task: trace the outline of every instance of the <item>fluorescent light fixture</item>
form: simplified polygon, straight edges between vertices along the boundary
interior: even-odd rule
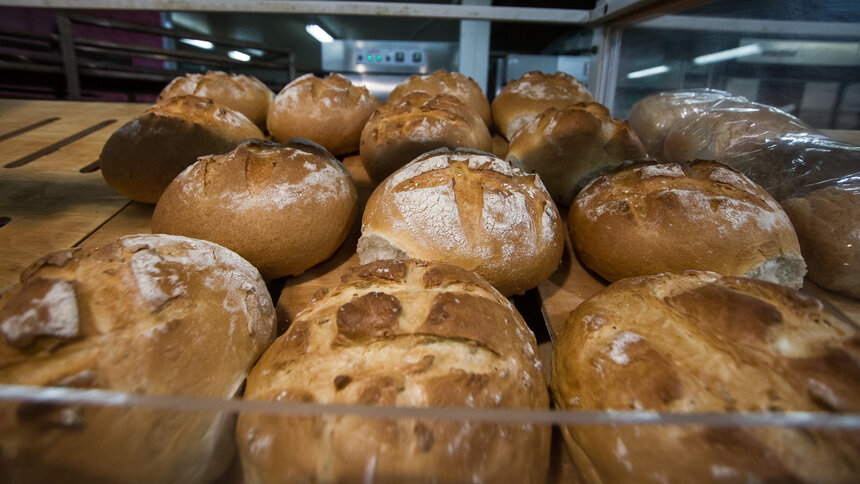
[[[334,40],[332,36],[321,27],[315,24],[307,24],[306,27],[306,32],[322,43],[326,43],[331,42]]]
[[[233,51],[229,51],[227,55],[231,58],[239,61],[246,62],[250,60],[251,56],[243,52],[234,50]]]
[[[761,54],[763,51],[760,45],[756,43],[713,53],[696,57],[693,61],[695,65],[703,65],[753,55]]]
[[[208,41],[196,39],[184,38],[180,38],[180,42],[200,48],[210,50],[214,48],[213,43]]]
[[[671,69],[666,65],[661,65],[654,67],[650,68],[632,72],[628,73],[626,77],[629,79],[637,79],[664,73],[669,71]]]
[[[265,52],[261,50],[252,48],[247,48],[246,51],[251,54],[258,57],[261,57],[265,55]]]

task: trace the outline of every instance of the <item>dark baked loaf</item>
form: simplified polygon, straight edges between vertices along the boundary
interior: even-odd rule
[[[548,408],[549,399],[536,350],[535,338],[512,305],[479,276],[451,265],[388,260],[353,268],[341,285],[321,293],[297,317],[290,328],[263,355],[249,376],[245,399],[419,407]],[[550,430],[549,426],[423,420],[410,418],[392,420],[357,417],[280,417],[275,415],[241,414],[236,431],[247,484],[297,482],[491,482],[544,483],[548,465]]]
[[[762,412],[769,411],[858,412],[860,408],[860,336],[857,329],[826,312],[820,302],[788,288],[757,280],[695,272],[624,279],[579,305],[571,314],[556,341],[552,382],[553,397],[558,408],[574,410],[639,410],[669,412]],[[819,429],[680,425],[638,426],[600,426],[584,425],[562,429],[577,464],[588,482],[620,483],[705,482],[854,482],[860,473],[860,449],[857,432]]]
[[[203,98],[189,95],[170,98],[165,103],[154,106],[116,130],[105,144],[100,155],[100,170],[106,182],[120,194],[139,202],[154,204],[175,176],[202,156],[230,151],[242,141],[249,138],[263,138],[263,133],[242,114]]]
[[[491,137],[487,128],[477,113],[456,97],[446,94],[433,95],[422,91],[414,91],[395,101],[389,101],[373,113],[362,131],[360,152],[361,162],[373,181],[379,182],[420,155],[439,148],[455,149],[459,147],[488,151],[492,148]]]
[[[239,392],[252,365],[275,337],[275,313],[267,288],[256,269],[233,252],[209,242],[167,235],[132,235],[93,249],[74,249],[50,254],[23,272],[19,283],[0,297],[0,383],[7,384],[111,390],[150,395],[184,395],[230,399]],[[224,472],[235,453],[233,415],[223,412],[197,412],[118,406],[3,402],[0,413],[0,466],[3,482],[58,482],[207,483]]]

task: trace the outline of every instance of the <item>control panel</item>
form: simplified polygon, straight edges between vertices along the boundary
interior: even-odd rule
[[[426,60],[426,53],[421,49],[359,48],[355,50],[355,60],[356,64],[384,65],[419,66],[424,65]]]

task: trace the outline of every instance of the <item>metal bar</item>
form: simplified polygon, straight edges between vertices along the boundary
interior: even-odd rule
[[[675,15],[668,15],[635,24],[637,28],[730,32],[747,33],[756,33],[826,37],[860,37],[860,23],[765,20],[732,18],[706,17]]]
[[[262,50],[269,52],[289,55],[293,53],[292,49],[286,48],[273,48],[267,44],[250,41],[239,40],[226,37],[196,32],[180,28],[169,29],[157,26],[145,25],[117,20],[70,13],[66,14],[72,22],[107,28],[175,38],[181,38],[190,37],[215,43]]]
[[[476,80],[483,92],[487,92],[487,86],[489,66],[490,21],[460,20],[459,64],[458,68],[459,72]],[[488,5],[490,0],[463,0],[464,4],[473,5]]]
[[[598,53],[592,59],[592,68],[589,84],[596,101],[606,106],[611,110],[613,109],[620,57],[622,34],[620,27],[605,27],[595,33],[601,38]]]
[[[11,62],[0,60],[0,70],[13,70],[35,72],[58,73],[64,73],[63,67],[59,66],[23,63]]]
[[[0,5],[23,7],[116,10],[184,11],[241,12],[359,16],[376,16],[498,21],[540,23],[584,24],[591,21],[591,11],[572,9],[434,4],[362,2],[298,1],[287,1],[265,0],[261,1],[227,0],[1,0]]]
[[[66,79],[67,97],[71,100],[81,100],[81,90],[73,34],[70,21],[64,14],[56,14],[56,22],[59,34],[63,67]]]
[[[96,53],[108,51],[114,54],[132,56],[136,54],[143,56],[147,56],[161,60],[166,58],[196,61],[200,63],[211,62],[226,64],[262,67],[281,70],[287,66],[281,64],[258,61],[241,62],[233,60],[223,55],[179,51],[150,47],[122,44],[85,39],[78,39],[77,44],[77,50],[84,52],[91,52]]]

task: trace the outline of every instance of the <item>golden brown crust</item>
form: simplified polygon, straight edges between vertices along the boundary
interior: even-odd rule
[[[778,203],[761,188],[739,173],[724,165],[711,162],[700,162],[684,167],[677,164],[635,165],[595,179],[578,194],[569,213],[569,229],[578,255],[585,265],[610,281],[634,276],[688,270],[708,270],[727,275],[741,276],[756,272],[756,277],[769,277],[770,271],[784,266],[789,269],[780,282],[799,288],[802,283],[803,264],[796,235],[788,218]]]
[[[569,206],[578,191],[590,180],[600,174],[630,161],[642,161],[646,156],[643,146],[625,121],[611,118],[609,110],[600,103],[577,103],[560,110],[551,107],[516,133],[511,141],[505,159],[529,172],[535,172],[540,175],[554,199],[562,205]]]
[[[443,147],[454,149],[460,147],[489,151],[492,147],[491,137],[487,128],[477,115],[456,97],[446,94],[433,95],[422,91],[414,91],[396,101],[388,102],[373,113],[362,132],[360,154],[362,163],[373,181],[380,182],[399,168],[426,152]]]
[[[557,209],[537,176],[527,174],[492,155],[463,151],[442,150],[421,157],[396,172],[374,191],[367,204],[362,221],[362,235],[358,243],[358,253],[363,263],[386,258],[437,260],[475,271],[505,295],[521,293],[537,285],[558,267],[563,249],[563,230]]]
[[[550,107],[558,109],[581,102],[590,102],[595,101],[584,84],[572,76],[562,72],[547,74],[537,71],[531,71],[526,73],[521,77],[508,83],[494,99],[492,105],[492,116],[498,130],[509,140],[522,128]]]
[[[165,191],[153,212],[152,232],[182,235],[211,241],[235,251],[254,265],[266,279],[299,274],[332,255],[344,241],[357,215],[357,190],[349,174],[341,164],[325,151],[301,142],[280,144],[258,140],[248,140],[229,153],[201,158],[177,177]]]
[[[104,145],[100,157],[100,170],[107,183],[119,193],[139,202],[154,204],[175,176],[201,156],[227,152],[247,138],[263,138],[263,133],[242,114],[203,98],[192,96],[180,96],[169,99],[165,104],[153,106],[115,131]]]
[[[818,301],[785,287],[757,280],[691,272],[632,278],[617,282],[575,308],[556,342],[552,384],[553,396],[558,408],[581,410],[646,410],[671,412],[856,411],[860,408],[860,337],[857,330],[826,312]],[[728,428],[665,425],[650,427],[568,427],[565,434],[597,471],[602,482],[703,482],[723,479],[757,481],[847,482],[860,471],[860,448],[856,444],[856,435],[811,429]]]
[[[510,302],[484,283],[475,285],[476,276],[456,267],[412,261],[381,261],[355,269],[346,282],[314,301],[298,315],[292,327],[265,352],[247,380],[246,398],[254,399],[426,407],[547,408],[549,403],[533,336]],[[476,481],[544,482],[549,456],[549,427],[430,421],[414,419],[381,420],[356,417],[322,418],[283,418],[246,414],[240,416],[237,434],[246,482],[356,482],[371,476],[374,482],[455,482]],[[427,290],[426,280],[446,281]]]
[[[332,72],[327,78],[319,78],[310,74],[295,79],[282,89],[275,98],[268,113],[267,124],[270,133],[275,140],[286,141],[296,137],[311,140],[321,145],[336,155],[348,154],[358,150],[362,129],[370,116],[381,104],[364,86],[355,86],[344,76]]]
[[[274,95],[269,88],[255,77],[218,71],[208,71],[204,74],[189,74],[173,79],[159,94],[156,104],[162,104],[171,98],[183,95],[192,95],[209,99],[216,103],[234,110],[243,114],[261,130],[265,131],[267,114]]]
[[[860,299],[860,233],[857,229],[860,224],[860,187],[831,187],[814,191],[804,196],[785,200],[782,204],[797,232],[802,253],[808,264],[808,277],[817,284],[829,290]]]
[[[251,366],[275,337],[275,312],[265,284],[256,269],[234,253],[208,242],[165,235],[129,236],[95,249],[77,249],[47,256],[28,268],[17,285],[0,297],[0,384],[106,389],[143,394],[174,394],[229,399],[238,393]],[[5,403],[0,416],[0,463],[5,479],[18,482],[209,482],[226,468],[233,453],[231,416],[219,412],[172,412],[135,408],[26,403]]]
[[[435,96],[439,94],[449,94],[459,99],[479,115],[488,128],[492,126],[490,104],[482,89],[474,79],[457,72],[451,72],[441,69],[425,75],[412,75],[405,81],[394,88],[388,97],[388,102],[394,102],[402,98],[407,94],[414,91],[423,91]]]

